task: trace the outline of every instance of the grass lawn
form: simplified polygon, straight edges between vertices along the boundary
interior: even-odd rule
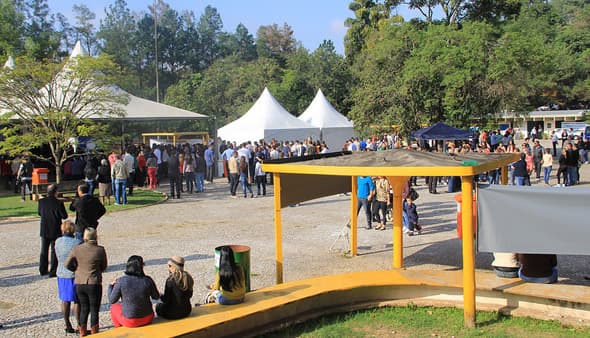
[[[454,308],[419,307],[414,305],[409,305],[405,307],[387,307],[323,317],[277,331],[263,336],[264,337],[398,337],[565,337],[590,337],[590,328],[584,327],[566,327],[555,321],[545,321],[528,318],[505,316],[495,312],[477,312],[477,328],[469,329],[463,327],[463,310]]]
[[[20,195],[4,196],[0,198],[0,217],[23,217],[28,216],[37,217],[37,202],[28,200],[21,202]],[[108,212],[135,208],[156,203],[165,199],[165,195],[156,191],[146,190],[134,189],[133,196],[128,196],[128,205],[119,205],[117,206],[113,204],[105,206]],[[66,210],[70,213],[69,209],[70,201],[65,201]],[[114,203],[114,197],[112,197],[110,202]]]

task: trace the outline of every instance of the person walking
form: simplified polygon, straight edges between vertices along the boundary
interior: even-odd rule
[[[78,328],[81,337],[88,335],[87,326],[88,318],[90,315],[91,333],[94,334],[99,332],[99,313],[102,296],[102,274],[108,266],[105,248],[97,244],[97,233],[95,228],[88,227],[84,232],[84,242],[74,248],[66,260],[65,265],[69,270],[74,271],[74,280],[76,292],[79,302],[80,310],[80,314],[78,318]]]
[[[107,159],[102,159],[101,164],[98,169],[98,176],[97,180],[98,184],[99,196],[103,205],[111,204],[112,186],[112,180],[110,172],[111,172],[109,164]]]
[[[247,196],[247,190],[250,194],[252,199],[254,197],[253,192],[251,188],[251,179],[250,172],[248,166],[248,162],[247,164],[246,159],[243,155],[241,158],[240,156],[239,167],[239,180],[242,185],[242,189],[244,198],[248,197]]]
[[[387,210],[391,204],[390,193],[391,187],[386,177],[379,176],[375,183],[375,202],[374,215],[376,219],[379,224],[375,228],[375,230],[384,230],[386,229],[385,225],[387,221],[386,214],[387,216]]]
[[[238,152],[234,151],[231,156],[228,160],[228,169],[230,181],[230,192],[231,196],[235,198],[236,196],[236,192],[239,182],[239,177],[240,173],[239,171],[238,156]]]
[[[78,195],[71,204],[69,209],[76,212],[76,238],[82,239],[82,235],[86,228],[97,228],[99,223],[98,221],[106,212],[105,208],[98,198],[89,194],[89,187],[85,184],[79,184],[77,191]]]
[[[17,182],[20,182],[21,194],[21,201],[24,202],[25,200],[25,195],[28,193],[31,201],[33,199],[32,194],[32,175],[34,167],[29,157],[24,157],[20,165],[17,174],[17,179],[16,177]]]
[[[47,189],[47,196],[38,201],[38,214],[40,217],[40,226],[41,250],[39,264],[39,271],[41,276],[49,274],[49,277],[56,277],[56,273],[58,268],[58,262],[55,249],[56,241],[61,235],[61,227],[62,221],[68,218],[64,203],[57,198],[58,188],[56,184],[50,184]],[[51,258],[50,270],[48,270],[48,264],[49,254]]]

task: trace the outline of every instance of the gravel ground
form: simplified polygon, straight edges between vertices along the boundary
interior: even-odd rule
[[[243,244],[251,247],[251,285],[253,290],[273,285],[275,280],[273,207],[272,186],[268,197],[230,199],[226,179],[219,178],[212,184],[207,184],[205,193],[187,195],[154,206],[106,214],[101,220],[99,230],[99,243],[106,248],[110,266],[103,276],[105,285],[122,273],[127,258],[134,254],[144,256],[146,273],[154,278],[159,288],[163,288],[167,273],[167,259],[174,254],[186,257],[186,269],[195,277],[194,303],[201,302],[214,276],[214,247],[225,244]],[[327,274],[388,269],[392,267],[392,233],[390,223],[386,231],[358,229],[359,256],[348,258],[338,250],[330,253],[332,243],[342,250],[346,244],[337,237],[349,219],[349,196],[339,195],[306,202],[296,207],[286,208],[282,211],[283,235],[284,279],[290,281]],[[7,337],[57,337],[65,335],[55,279],[39,276],[37,267],[40,244],[38,238],[38,219],[0,219],[0,323],[4,325],[0,335]],[[404,266],[409,269],[461,269],[461,241],[456,238],[456,206],[452,194],[446,193],[446,186],[439,187],[440,194],[429,195],[423,180],[419,179],[417,206],[423,228],[423,235],[411,237],[404,236]],[[558,256],[561,282],[590,285],[583,277],[588,274],[589,258],[584,256]],[[100,318],[101,329],[112,328],[104,290]],[[476,256],[477,269],[490,270],[491,254],[481,253]],[[582,168],[582,183],[590,180],[590,165]],[[362,212],[358,224],[365,224]]]

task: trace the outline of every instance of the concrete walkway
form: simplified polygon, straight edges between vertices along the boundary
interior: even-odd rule
[[[227,180],[219,178],[212,184],[207,183],[205,193],[189,195],[150,207],[111,213],[104,216],[99,225],[99,244],[105,246],[109,261],[108,271],[104,275],[104,288],[115,277],[121,275],[128,257],[134,254],[142,255],[146,263],[145,272],[152,276],[162,291],[167,274],[166,260],[173,255],[182,255],[187,259],[186,268],[195,277],[194,303],[201,302],[214,276],[214,247],[225,244],[243,244],[251,247],[251,284],[253,289],[274,285],[275,278],[273,205],[272,186],[268,186],[270,194],[261,198],[230,198]],[[350,258],[329,249],[349,219],[349,196],[332,196],[303,203],[297,207],[282,209],[283,229],[284,279],[290,281],[329,274],[390,269],[392,265],[392,238],[391,223],[386,231],[359,229],[359,257]],[[49,279],[38,275],[39,237],[39,223],[37,219],[1,219],[0,224],[0,323],[4,325],[0,337],[56,337],[64,335],[56,279]],[[422,236],[404,237],[404,266],[409,269],[461,270],[461,242],[456,237],[456,205],[452,194],[445,193],[446,187],[439,187],[440,194],[432,195],[428,193],[423,179],[419,179],[417,207],[424,230]],[[590,285],[583,277],[589,274],[590,258],[585,256],[559,256],[560,282]],[[100,317],[101,328],[112,327],[104,293]],[[491,254],[480,253],[476,258],[477,269],[490,270]],[[590,165],[584,165],[581,170],[582,187],[590,181]],[[346,246],[341,239],[335,242],[337,248]]]

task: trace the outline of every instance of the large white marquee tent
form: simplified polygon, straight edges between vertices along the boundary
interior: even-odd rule
[[[251,108],[240,118],[226,125],[218,130],[218,135],[221,139],[238,143],[263,139],[269,141],[274,138],[279,141],[286,140],[292,141],[297,140],[301,141],[310,136],[314,139],[318,139],[320,135],[319,128],[314,127],[290,114],[271,94],[266,87],[261,95]]]
[[[320,129],[320,139],[326,143],[330,151],[340,151],[345,141],[354,136],[353,122],[349,120],[343,115],[338,112],[331,104],[324,95],[320,89],[311,103],[308,108],[297,118],[307,123]]]

